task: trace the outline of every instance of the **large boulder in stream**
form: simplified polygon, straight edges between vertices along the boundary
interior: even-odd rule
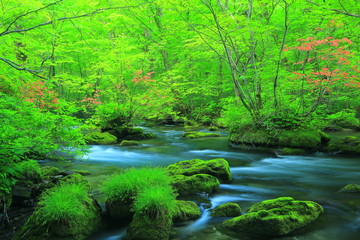
[[[180,222],[197,219],[198,218],[201,216],[201,212],[199,208],[194,201],[189,201],[177,200],[176,203],[176,210],[173,216],[173,221],[176,222]]]
[[[23,239],[30,240],[46,240],[50,239],[55,240],[79,240],[84,239],[100,228],[102,211],[98,203],[89,195],[87,186],[80,184],[63,182],[59,185],[44,192],[41,196],[36,210],[22,227],[15,235],[13,240],[19,240]]]
[[[183,195],[189,194],[204,193],[211,194],[217,192],[219,189],[220,184],[219,180],[215,177],[211,175],[205,174],[196,174],[191,176],[177,175],[171,176],[171,184],[178,194]]]
[[[211,215],[214,217],[236,217],[241,215],[241,207],[236,203],[230,203],[230,202],[218,206],[211,210]]]
[[[198,159],[177,162],[168,166],[167,169],[170,175],[180,175],[191,176],[197,174],[208,174],[218,178],[221,183],[228,183],[232,181],[232,176],[228,162],[222,158],[215,159],[206,161]]]
[[[117,142],[117,137],[107,132],[92,132],[85,135],[85,140],[87,144],[94,145],[107,145],[116,144]]]
[[[224,222],[223,226],[236,232],[246,232],[251,234],[269,236],[280,236],[285,235],[295,230],[303,227],[316,220],[323,211],[323,208],[317,203],[310,201],[298,201],[290,197],[282,197],[280,198],[263,201],[252,206],[248,212],[249,213],[231,219]]]

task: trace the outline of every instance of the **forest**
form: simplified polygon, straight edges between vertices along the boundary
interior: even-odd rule
[[[352,239],[360,233],[359,159],[360,153],[360,4],[357,0],[78,0],[0,0],[0,239],[54,240],[71,239],[106,240],[101,233],[110,232],[119,239],[149,240],[182,239],[272,239],[316,239],[309,228],[312,222],[320,229],[328,221],[339,227],[322,230],[320,239]],[[273,169],[264,175],[260,172],[254,173],[259,178],[271,178],[266,184],[254,181],[242,167],[271,167],[259,162],[283,157],[287,173]],[[244,187],[281,190],[245,200],[238,199],[216,202],[224,193],[241,185],[233,197],[243,193]],[[189,230],[192,224],[207,222],[201,230]],[[285,177],[284,184],[272,178],[275,173]],[[313,180],[311,184],[297,176],[301,173]],[[344,226],[350,222],[356,226],[347,231]],[[332,194],[336,194],[332,203],[326,199]],[[301,194],[300,188],[309,190],[306,195]],[[339,176],[335,182],[329,176]],[[342,213],[342,218],[331,217]],[[292,172],[296,165],[299,173]],[[295,160],[294,166],[286,165]],[[120,160],[105,160],[113,157]],[[118,232],[125,227],[124,234]]]

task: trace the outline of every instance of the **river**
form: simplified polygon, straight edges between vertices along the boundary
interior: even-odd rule
[[[165,127],[145,128],[145,131],[152,132],[158,137],[143,141],[141,146],[128,147],[112,146],[91,146],[85,160],[78,160],[67,163],[59,163],[58,167],[66,169],[86,170],[92,172],[87,178],[95,190],[110,174],[120,168],[151,166],[165,166],[180,161],[198,158],[205,160],[217,158],[224,158],[229,162],[234,179],[231,184],[221,184],[220,190],[217,194],[209,196],[189,196],[188,200],[195,200],[202,209],[202,216],[197,220],[174,226],[174,239],[199,240],[249,240],[254,238],[243,235],[238,235],[225,232],[219,227],[220,223],[228,218],[215,218],[210,216],[208,209],[227,202],[236,202],[241,206],[243,213],[252,205],[260,201],[285,196],[289,196],[299,200],[310,200],[320,203],[325,211],[318,220],[295,235],[280,238],[284,240],[349,240],[360,239],[360,196],[356,194],[337,192],[344,186],[350,183],[360,184],[360,157],[348,157],[318,153],[304,156],[285,156],[251,150],[243,150],[231,147],[227,139],[226,133],[221,133],[223,137],[216,138],[188,139],[182,138],[183,128]],[[91,237],[87,240],[116,240],[123,239],[126,229],[105,229]],[[99,191],[94,191],[94,195],[100,202],[104,202],[103,197]]]

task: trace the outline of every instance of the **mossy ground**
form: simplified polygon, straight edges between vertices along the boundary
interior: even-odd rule
[[[280,130],[273,132],[262,130],[257,129],[254,127],[241,130],[241,129],[236,132],[233,132],[229,137],[229,141],[236,144],[241,144],[264,147],[280,147],[297,148],[313,150],[317,150],[326,139],[325,135],[321,132],[315,129],[302,129],[284,130]]]

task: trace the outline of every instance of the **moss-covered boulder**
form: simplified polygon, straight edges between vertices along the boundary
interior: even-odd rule
[[[304,154],[305,152],[305,150],[304,149],[294,148],[283,148],[282,150],[281,148],[280,154],[283,155],[297,155]]]
[[[141,144],[137,141],[131,140],[123,140],[122,142],[121,140],[120,146],[137,146]]]
[[[354,193],[360,193],[360,185],[354,184],[349,184],[347,185],[340,190],[339,192]]]
[[[235,144],[242,144],[254,146],[258,147],[279,147],[298,148],[305,149],[316,150],[326,141],[325,136],[321,131],[314,129],[303,129],[283,130],[279,130],[275,133],[251,127],[252,128],[241,129],[236,132],[231,133],[228,140]]]
[[[346,154],[356,154],[356,155],[360,154],[360,138],[358,137],[352,136],[348,136],[335,140],[331,141],[325,150],[329,151],[330,152],[334,152]]]
[[[211,175],[205,174],[194,174],[196,175],[189,176],[179,175],[175,175],[171,176],[171,184],[178,194],[182,195],[183,194],[187,194],[206,193],[211,194],[217,192],[219,189],[220,182],[217,178]]]
[[[133,218],[127,230],[126,239],[133,240],[167,240],[169,239],[172,223],[172,219],[171,215],[167,215],[161,216],[157,218],[149,218],[148,216],[141,213],[135,213]]]
[[[116,219],[118,221],[126,223],[131,221],[131,217],[132,218],[134,214],[131,210],[133,202],[132,200],[126,200],[119,198],[111,198],[106,200],[105,206],[107,214],[112,218]]]
[[[223,183],[228,183],[232,181],[232,176],[228,162],[222,158],[215,159],[206,161],[198,159],[189,160],[177,162],[177,163],[169,165],[167,169],[170,175],[184,175],[189,176],[197,174],[208,174],[213,176],[219,179]]]
[[[48,179],[52,177],[56,176],[60,174],[60,172],[59,168],[52,166],[42,166],[40,170],[41,175],[44,179]]]
[[[90,175],[90,172],[85,170],[70,170],[73,171],[75,173],[77,173],[83,176],[87,176]]]
[[[217,133],[198,132],[193,131],[191,132],[186,132],[183,134],[183,138],[184,137],[192,139],[197,138],[214,137],[221,137],[221,135]]]
[[[123,126],[119,127],[102,129],[104,132],[107,132],[115,136],[120,140],[140,140],[149,139],[155,137],[155,135],[151,133],[147,132],[143,132],[145,131],[141,128],[131,127],[124,127]]]
[[[173,216],[173,221],[176,222],[180,222],[197,219],[198,218],[201,216],[201,212],[199,208],[194,201],[189,201],[177,200],[176,202],[177,208]]]
[[[215,217],[236,217],[241,215],[241,207],[236,203],[226,203],[221,205],[220,205],[211,210],[211,215]]]
[[[97,230],[98,230],[101,225],[101,209],[97,202],[88,195],[87,190],[83,185],[71,184],[62,184],[49,190],[41,195],[40,201],[38,206],[34,213],[30,217],[25,224],[15,235],[13,240],[27,239],[28,240],[46,240],[50,239],[55,240],[82,240]]]
[[[96,145],[107,145],[116,144],[117,142],[117,137],[107,132],[92,132],[90,133],[85,135],[85,137],[84,137],[87,144]]]
[[[251,207],[248,213],[228,220],[223,223],[224,227],[240,233],[242,232],[246,232],[257,235],[272,236],[280,236],[285,235],[295,230],[303,227],[316,220],[323,211],[323,208],[317,203],[310,201],[297,201],[290,197],[276,198],[278,199],[267,200],[256,204]]]
[[[87,189],[89,192],[91,188],[91,187],[90,183],[83,177],[84,176],[78,173],[74,173],[69,175],[68,175],[60,179],[59,182],[61,184],[67,183],[68,184],[80,184],[84,185]]]

